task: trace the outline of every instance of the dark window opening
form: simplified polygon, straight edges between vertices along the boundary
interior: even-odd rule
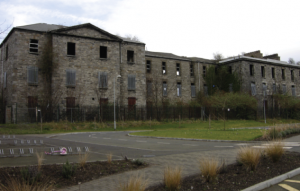
[[[177,96],[179,96],[180,98],[181,94],[181,82],[177,82]]]
[[[203,66],[203,77],[206,77],[206,66]]]
[[[152,82],[151,81],[147,81],[147,96],[152,96]]]
[[[285,80],[285,69],[282,69],[282,80]]]
[[[294,72],[295,71],[291,70],[291,80],[294,81]]]
[[[216,66],[215,69],[215,74],[217,74],[218,70]]]
[[[196,97],[196,91],[195,84],[193,83],[191,83],[191,97]]]
[[[275,76],[275,68],[272,68],[272,77],[274,80]]]
[[[130,62],[134,62],[134,51],[127,50],[127,61]]]
[[[164,81],[163,84],[163,96],[167,96],[167,82]]]
[[[265,67],[263,66],[261,66],[261,73],[262,77],[265,77]]]
[[[38,40],[32,39],[30,39],[29,50],[29,52],[34,53],[38,53]]]
[[[162,62],[162,74],[166,74],[166,63],[164,62]]]
[[[37,115],[36,111],[36,107],[38,106],[38,98],[35,96],[28,96],[28,113],[30,122],[36,122],[37,118],[36,113]]]
[[[151,62],[152,61],[148,60],[146,62],[146,69],[147,73],[151,73]]]
[[[232,74],[232,66],[228,66],[228,73],[231,74]]]
[[[100,58],[107,58],[107,47],[105,46],[100,46]]]
[[[254,76],[254,66],[252,65],[250,65],[250,76]]]
[[[194,71],[193,64],[190,64],[190,76],[193,77],[194,75]]]
[[[176,65],[176,75],[179,76],[180,76],[180,64],[178,62]]]
[[[296,96],[296,92],[294,84],[291,88],[292,88],[292,96]]]
[[[67,55],[70,55],[75,56],[75,43],[68,42],[67,45]]]
[[[8,45],[6,45],[6,61],[8,58]]]

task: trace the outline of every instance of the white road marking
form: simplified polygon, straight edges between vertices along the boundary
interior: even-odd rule
[[[123,141],[128,141],[125,139],[117,139]]]
[[[255,148],[266,148],[266,146],[252,146]],[[291,149],[293,147],[282,147],[285,149]]]
[[[249,144],[246,143],[242,143],[238,144],[234,144],[240,146],[245,146]]]
[[[102,138],[105,139],[112,139],[110,138]]]
[[[296,180],[283,180],[287,182],[300,183],[300,181]]]
[[[97,134],[93,134],[91,135],[95,135]]]
[[[146,141],[141,141],[137,140],[136,142],[148,142]]]
[[[217,147],[234,147],[232,146],[214,146]]]
[[[189,144],[184,144],[182,145],[191,146],[197,146],[199,145]]]
[[[98,138],[96,137],[91,137],[94,138]]]
[[[169,143],[161,142],[157,142],[157,143],[162,144],[171,144]]]
[[[288,185],[284,184],[278,184],[279,186],[289,191],[299,191],[299,190],[292,187]]]

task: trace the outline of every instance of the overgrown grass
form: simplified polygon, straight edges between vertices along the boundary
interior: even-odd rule
[[[38,153],[37,151],[36,155],[38,164],[37,163],[38,168],[38,172],[40,172],[41,168],[44,158],[44,153]]]
[[[171,191],[174,191],[180,188],[181,180],[181,168],[179,167],[175,167],[173,168],[169,166],[167,166],[164,170],[164,183],[166,188]]]
[[[240,147],[237,154],[237,160],[238,162],[243,164],[246,168],[248,170],[254,171],[256,168],[260,160],[261,156],[261,150],[256,148],[254,148],[250,146],[246,146],[244,147]]]
[[[272,140],[276,139],[283,138],[291,134],[293,134],[300,133],[300,124],[276,124],[271,128],[267,130],[263,137],[266,140]]]
[[[120,185],[120,191],[144,191],[146,188],[148,184],[148,181],[144,179],[144,176],[138,175],[134,175],[129,178],[128,182],[121,184]]]
[[[269,142],[266,147],[265,150],[266,155],[274,162],[278,162],[284,153],[285,152],[283,147],[284,145],[281,140],[277,140],[275,141]]]
[[[203,158],[199,160],[199,166],[201,173],[201,175],[205,178],[206,182],[210,182],[215,180],[219,172],[219,168],[220,169],[218,160],[214,158]]]
[[[22,180],[18,180],[12,177],[9,177],[9,178],[4,181],[6,181],[6,185],[0,184],[0,190],[5,191],[49,191],[53,190],[53,184],[52,186],[49,182],[51,181],[45,182],[41,182],[38,184],[29,184],[29,182],[21,179]]]
[[[107,156],[107,160],[108,164],[111,164],[112,160],[112,153],[110,153],[105,156]]]
[[[86,163],[88,160],[90,156],[89,152],[84,152],[86,153],[79,153],[79,155],[78,162],[80,167],[85,167]]]

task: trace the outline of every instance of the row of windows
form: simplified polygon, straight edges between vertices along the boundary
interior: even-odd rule
[[[257,93],[256,92],[256,86],[254,82],[252,82],[251,85],[251,93],[254,97]],[[266,96],[267,94],[267,85],[266,83],[262,83],[262,90],[263,96]],[[282,84],[281,88],[282,94],[286,94],[287,92],[287,88],[285,84]],[[273,93],[274,94],[278,93],[277,87],[275,83],[272,85],[272,89]],[[296,96],[296,90],[294,85],[291,86],[292,96]]]
[[[281,69],[281,76],[282,80],[285,80],[286,78],[285,73],[285,69]],[[254,65],[250,65],[250,76],[254,76]],[[265,77],[265,67],[263,66],[261,66],[261,75],[264,79]],[[275,79],[275,68],[271,68],[271,73],[272,79]],[[294,74],[294,70],[291,70],[291,81],[294,81],[295,77]],[[299,71],[299,75],[300,77],[300,73]]]
[[[146,62],[146,71],[147,73],[151,73],[152,65],[151,66],[151,62],[152,61],[148,60]],[[180,63],[176,63],[176,75],[179,76],[181,75],[181,67]],[[165,75],[167,74],[167,71],[166,62],[162,62],[162,74]],[[190,76],[193,77],[194,77],[194,69],[193,64],[190,64]]]
[[[147,94],[149,97],[153,95],[153,86],[151,81],[148,81],[147,84]],[[176,87],[176,95],[179,97],[183,96],[182,95],[182,87],[181,82],[177,82]],[[167,96],[168,95],[168,91],[167,82],[165,81],[163,81],[162,86],[162,94],[163,96]],[[191,83],[191,97],[196,97],[196,88],[194,83]]]

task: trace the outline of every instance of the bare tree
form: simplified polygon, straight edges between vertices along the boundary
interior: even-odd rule
[[[141,42],[139,38],[135,35],[132,35],[129,34],[125,35],[124,39],[125,37],[125,39],[137,42]]]
[[[9,30],[12,26],[12,23],[8,25],[4,26],[2,25],[4,25],[6,21],[3,21],[0,25],[0,35],[4,34],[5,32]]]
[[[224,59],[224,57],[221,53],[217,52],[212,54],[214,55],[213,56],[214,60],[219,61],[223,59]]]
[[[300,61],[298,61],[296,62],[293,58],[289,58],[288,63],[291,64],[296,65],[300,65]]]

